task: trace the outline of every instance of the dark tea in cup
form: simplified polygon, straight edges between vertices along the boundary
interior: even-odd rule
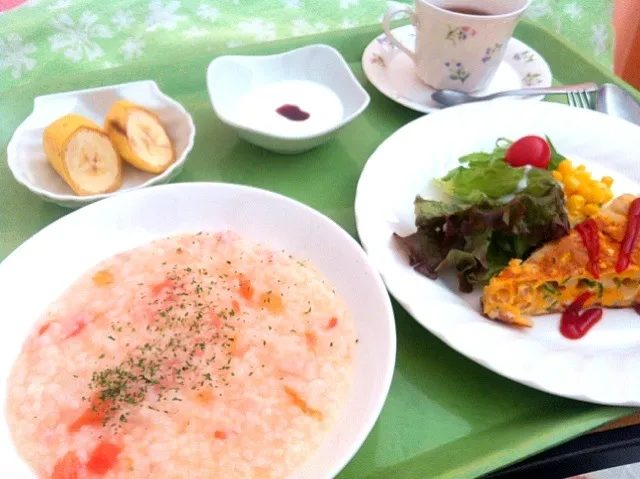
[[[491,15],[491,13],[484,10],[478,9],[474,7],[454,6],[448,7],[450,6],[444,6],[443,9],[451,12],[460,14],[480,16],[484,16]]]

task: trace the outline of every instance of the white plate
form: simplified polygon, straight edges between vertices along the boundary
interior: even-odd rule
[[[188,154],[192,150],[195,134],[195,127],[191,117],[181,104],[162,93],[154,81],[148,80],[102,87],[54,94],[36,97],[34,101],[34,110],[16,130],[7,147],[8,165],[16,180],[44,200],[69,208],[77,208],[101,199],[121,193],[125,191],[168,182],[180,173]],[[151,110],[159,117],[174,144],[176,152],[176,161],[166,170],[159,174],[144,172],[124,163],[122,184],[118,190],[112,193],[86,196],[77,196],[48,163],[42,147],[42,135],[45,127],[65,114],[74,113],[84,116],[103,126],[107,112],[113,104],[120,99],[127,99]]]
[[[353,387],[341,417],[315,455],[291,477],[308,479],[333,478],[357,451],[375,423],[389,390],[395,359],[395,325],[389,297],[379,276],[356,241],[327,217],[291,199],[262,190],[242,186],[211,183],[189,183],[154,187],[135,191],[95,203],[58,220],[29,239],[0,264],[1,317],[5,319],[0,337],[0,396],[5,410],[7,380],[10,369],[31,326],[48,304],[64,291],[72,281],[94,264],[121,251],[130,249],[160,237],[183,233],[232,229],[240,234],[309,260],[319,267],[343,297],[354,317],[359,337]],[[17,455],[11,441],[6,421],[0,420],[0,446],[3,477],[15,479],[32,478],[33,474]]]
[[[365,50],[362,59],[364,73],[375,88],[391,99],[407,107],[420,112],[427,113],[439,110],[443,107],[430,98],[435,90],[419,80],[415,74],[413,64],[410,58],[387,41],[386,35],[382,34],[372,41]],[[501,91],[529,87],[547,87],[552,85],[552,74],[548,65],[541,55],[519,40],[511,38],[508,43],[504,58],[490,84],[475,95],[485,95]],[[415,29],[411,24],[393,30],[394,36],[412,50],[415,43]],[[527,98],[541,100],[541,96]]]
[[[440,199],[432,180],[443,175],[457,165],[459,156],[482,150],[491,151],[498,137],[515,139],[529,134],[548,135],[561,153],[586,166],[595,176],[608,175],[614,177],[614,193],[640,193],[640,169],[637,164],[640,147],[640,128],[624,121],[591,111],[545,102],[512,101],[478,103],[452,108],[416,120],[396,132],[375,151],[364,168],[357,189],[355,208],[359,237],[392,294],[418,322],[456,350],[499,374],[535,388],[562,396],[603,404],[640,405],[640,317],[632,310],[605,310],[604,318],[580,341],[569,341],[558,332],[559,315],[538,316],[532,329],[518,329],[485,319],[480,315],[479,294],[465,295],[458,293],[456,283],[443,278],[433,281],[415,272],[392,240],[392,233],[407,234],[414,232],[413,200],[416,194]]]

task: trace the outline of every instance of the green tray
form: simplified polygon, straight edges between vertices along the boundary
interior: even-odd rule
[[[192,115],[197,128],[195,146],[178,181],[218,181],[247,184],[278,192],[301,201],[333,218],[352,235],[356,236],[353,206],[356,186],[362,167],[377,146],[397,129],[420,115],[393,103],[369,85],[363,75],[360,60],[364,47],[381,31],[376,26],[236,49],[234,53],[271,54],[313,43],[327,43],[340,50],[371,95],[372,103],[363,115],[345,128],[335,140],[310,152],[292,157],[273,154],[242,141],[213,114],[204,82],[206,67],[213,58],[226,52],[191,52],[181,55],[168,54],[166,63],[144,63],[96,72],[48,79],[46,83],[35,83],[6,93],[0,100],[0,143],[2,147],[0,163],[0,260],[5,257],[24,240],[69,211],[43,202],[14,181],[6,165],[6,146],[14,130],[32,110],[32,99],[38,95],[144,79],[155,79],[162,90],[183,104]],[[362,448],[338,478],[365,479],[417,479],[474,477],[542,450],[630,412],[625,408],[602,407],[560,398],[517,384],[485,369],[452,350],[421,327],[394,302],[398,335],[397,365],[389,397],[378,422]],[[559,83],[590,81],[619,83],[609,71],[588,61],[558,37],[525,21],[517,28],[516,35],[547,58]]]

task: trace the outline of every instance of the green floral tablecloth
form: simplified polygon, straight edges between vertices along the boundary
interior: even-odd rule
[[[29,0],[20,7],[0,15],[0,92],[27,83],[74,72],[107,69],[129,62],[171,58],[218,47],[229,47],[364,25],[380,22],[388,3],[384,0]],[[586,54],[610,66],[612,59],[612,0],[534,0],[527,13],[528,17],[567,37]]]

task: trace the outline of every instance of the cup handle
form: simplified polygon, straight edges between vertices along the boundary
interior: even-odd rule
[[[383,21],[383,29],[390,43],[405,53],[415,62],[415,52],[404,46],[400,41],[395,38],[391,32],[390,23],[397,14],[404,13],[409,15],[413,24],[415,25],[415,14],[410,8],[390,8],[385,13]]]

